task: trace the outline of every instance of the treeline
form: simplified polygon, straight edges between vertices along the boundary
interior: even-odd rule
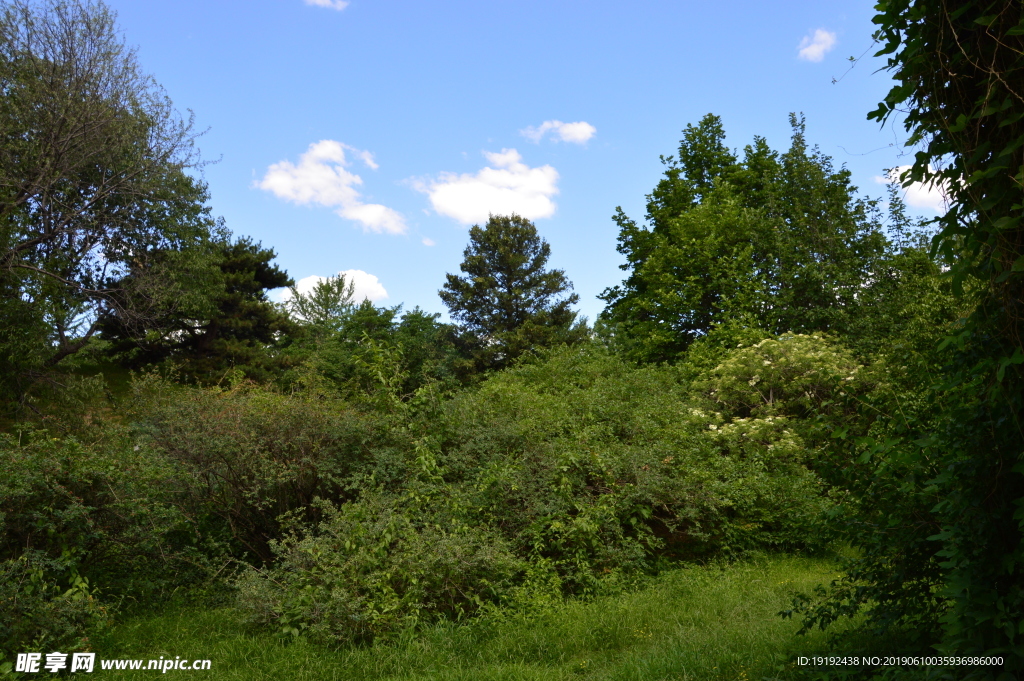
[[[564,272],[546,268],[551,249],[527,219],[497,215],[471,230],[460,272],[437,284],[451,317],[358,301],[343,275],[299,292],[270,249],[232,233],[212,216],[191,129],[139,67],[102,4],[11,2],[0,17],[0,316],[0,471],[0,650],[8,662],[28,644],[79,651],[117,612],[178,600],[233,607],[253,625],[330,644],[370,641],[428,622],[547,607],[561,599],[634,589],[649,575],[678,563],[764,551],[814,552],[853,545],[844,578],[793,605],[809,628],[863,612],[863,632],[911,650],[1003,655],[1008,673],[1019,668],[1019,367],[1017,233],[1020,189],[957,146],[961,139],[924,114],[909,120],[932,137],[932,155],[959,154],[944,175],[955,209],[934,228],[910,217],[895,185],[884,202],[860,196],[847,171],[807,142],[803,118],[793,115],[791,146],[781,153],[757,137],[740,152],[730,148],[716,115],[690,125],[648,200],[644,224],[616,211],[625,279],[601,294],[607,306],[592,327],[572,310],[578,299]],[[925,79],[919,63],[900,60],[902,40],[938,41],[929,22],[887,4],[879,15],[898,76]],[[287,303],[272,304],[267,292],[290,286]],[[907,180],[930,176],[926,153]],[[881,116],[914,93],[898,88]],[[997,158],[1020,159],[1014,137]]]

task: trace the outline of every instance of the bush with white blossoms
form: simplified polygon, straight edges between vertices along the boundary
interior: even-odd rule
[[[855,360],[852,354],[823,335],[794,334],[763,340],[752,346],[734,350],[712,372],[707,381],[707,394],[721,410],[740,417],[787,416],[806,418],[812,414],[830,411],[849,392],[862,389],[860,377],[862,367]]]

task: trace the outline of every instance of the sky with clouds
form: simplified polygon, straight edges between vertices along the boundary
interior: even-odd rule
[[[643,220],[645,200],[664,170],[658,156],[675,154],[683,127],[710,112],[722,117],[730,146],[740,149],[759,134],[778,150],[789,146],[788,112],[805,113],[808,140],[851,170],[855,183],[869,196],[883,196],[886,169],[910,164],[901,127],[866,121],[891,84],[882,59],[871,57],[872,2],[692,2],[577,0],[452,0],[430,3],[396,0],[183,0],[170,3],[134,0],[107,0],[145,69],[161,83],[178,108],[195,113],[213,210],[237,234],[251,236],[276,250],[279,262],[303,288],[340,271],[356,282],[357,294],[379,304],[446,312],[437,294],[448,272],[458,272],[469,226],[486,222],[488,214],[517,213],[532,220],[552,247],[551,265],[565,270],[581,297],[580,310],[592,320],[603,307],[596,295],[623,280],[612,215],[619,205],[634,219]],[[941,192],[917,187],[906,195],[908,206],[929,218],[942,206]],[[847,58],[864,56],[854,67]]]

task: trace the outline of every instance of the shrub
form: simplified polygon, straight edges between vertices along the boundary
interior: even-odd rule
[[[198,583],[210,574],[210,559],[200,551],[196,526],[179,505],[182,481],[173,465],[152,452],[131,446],[121,430],[107,427],[107,438],[86,446],[72,438],[54,438],[47,432],[21,426],[14,435],[0,434],[0,549],[0,653],[7,655],[30,644],[77,651],[89,630],[107,619],[106,604],[122,599],[149,600],[180,587]]]
[[[814,548],[822,541],[817,527],[824,511],[830,507],[826,485],[806,466],[812,457],[806,442],[793,428],[793,419],[769,416],[762,419],[739,418],[723,424],[713,434],[724,459],[734,463],[720,492],[729,521],[721,523],[722,530],[721,547],[733,549],[754,548]]]
[[[238,548],[262,562],[274,560],[269,541],[279,533],[278,516],[299,509],[308,509],[315,498],[347,499],[355,497],[362,478],[372,474],[371,450],[378,439],[386,440],[371,418],[362,416],[338,401],[319,395],[281,394],[243,382],[229,390],[181,388],[150,380],[136,386],[137,396],[134,412],[136,437],[180,466],[187,479],[189,503],[195,514],[209,517],[223,525]]]
[[[131,445],[116,433],[111,439],[86,446],[73,439],[51,438],[47,432],[21,429],[18,438],[0,433],[0,466],[6,474],[0,479],[0,559],[18,559],[22,554],[34,551],[60,562],[66,575],[80,575],[100,589],[139,596],[170,588],[206,569],[194,548],[198,540],[193,519],[185,514],[180,503],[183,483],[173,465],[152,452]]]
[[[457,619],[473,613],[485,603],[498,601],[525,567],[493,531],[460,523],[458,519],[433,513],[409,499],[370,494],[339,507],[326,503],[319,504],[326,512],[326,519],[310,531],[295,534],[270,544],[278,560],[273,568],[250,570],[239,578],[239,604],[253,622],[274,626],[284,635],[307,635],[316,640],[339,642],[366,641],[442,617]]]
[[[821,482],[804,466],[808,452],[784,420],[760,425],[754,438],[743,438],[740,426],[725,430],[723,417],[694,400],[691,387],[676,382],[676,372],[669,368],[631,366],[599,350],[576,348],[555,352],[543,361],[526,364],[493,377],[478,390],[462,394],[449,404],[439,461],[452,482],[461,485],[469,505],[506,538],[519,556],[553,561],[571,591],[595,591],[603,575],[651,570],[659,556],[694,558],[718,551],[815,544],[807,525],[824,505]]]
[[[27,649],[40,650],[83,651],[89,648],[87,633],[106,623],[107,609],[101,605],[87,579],[78,573],[74,565],[65,561],[52,559],[37,551],[27,551],[17,558],[0,561],[0,674],[8,672],[16,654]],[[70,584],[66,588],[59,583]]]
[[[752,346],[733,350],[710,374],[707,383],[710,396],[722,410],[739,417],[782,415],[806,418],[828,409],[847,391],[859,386],[858,373],[861,368],[849,352],[820,335],[795,334],[761,340]]]
[[[400,410],[389,417],[390,438],[365,442],[366,467],[401,471],[385,481],[363,476],[359,498],[335,495],[273,521],[294,530],[280,541],[268,540],[271,565],[250,570],[239,580],[240,604],[254,623],[331,642],[367,640],[427,621],[471,616],[482,608],[535,606],[569,594],[593,594],[622,587],[656,569],[662,559],[698,558],[721,552],[816,546],[813,522],[829,503],[820,479],[805,466],[809,451],[787,417],[730,420],[706,408],[693,387],[679,383],[673,368],[634,367],[600,350],[576,346],[495,374],[480,386],[428,411]],[[230,401],[256,397],[220,396],[221,414],[231,413]]]

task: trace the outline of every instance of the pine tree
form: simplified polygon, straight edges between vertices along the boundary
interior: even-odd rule
[[[447,281],[439,294],[454,319],[460,322],[475,341],[477,361],[482,368],[501,368],[527,351],[560,343],[576,342],[588,336],[585,323],[577,321],[577,313],[569,307],[578,302],[579,296],[571,292],[572,286],[562,270],[544,269],[550,256],[550,245],[538,235],[536,228],[530,221],[515,214],[509,216],[491,216],[484,227],[473,226],[461,266],[462,276],[447,274]]]

